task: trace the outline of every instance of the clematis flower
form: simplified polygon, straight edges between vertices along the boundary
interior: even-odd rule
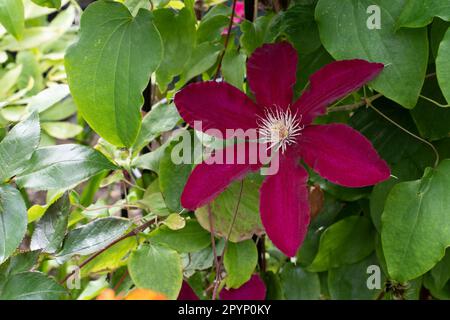
[[[255,97],[255,102],[238,89],[224,82],[211,81],[191,84],[176,94],[175,103],[180,114],[191,127],[195,121],[202,121],[202,130],[213,128],[226,138],[231,138],[228,129],[257,129],[262,140],[269,149],[277,154],[279,159],[279,169],[276,175],[267,176],[260,189],[260,215],[267,234],[275,246],[288,256],[294,256],[304,239],[310,219],[307,184],[308,173],[300,163],[301,159],[321,176],[336,184],[348,187],[361,187],[373,185],[389,178],[390,170],[385,161],[381,159],[369,141],[359,132],[344,124],[334,124],[318,125],[312,124],[314,118],[325,113],[328,105],[358,89],[378,75],[383,69],[383,64],[359,60],[338,61],[328,64],[310,77],[309,87],[297,101],[293,101],[293,88],[296,82],[297,52],[287,41],[274,44],[267,44],[255,50],[247,64],[247,78],[249,86]],[[241,179],[248,173],[259,169],[263,165],[251,163],[219,164],[206,161],[195,167],[186,184],[181,197],[183,207],[194,210],[210,202],[234,180]],[[226,149],[217,153],[224,153]]]

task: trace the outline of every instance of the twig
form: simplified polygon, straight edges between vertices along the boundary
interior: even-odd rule
[[[434,100],[423,95],[419,95],[419,97],[429,102],[434,104],[439,107],[444,108],[450,107],[450,104],[446,104],[446,105],[440,103]]]
[[[235,210],[230,226],[225,242],[224,248],[219,262],[218,265],[219,271],[220,267],[223,262],[224,258],[228,245],[229,240],[236,220],[240,203],[242,196],[244,183],[244,179],[242,179],[241,182],[240,190]],[[217,295],[217,291],[221,280],[220,271],[218,274],[216,271],[216,276],[214,288],[212,298],[212,300],[216,300]]]
[[[378,109],[372,105],[371,101],[367,101],[367,105],[371,108],[381,116],[400,129],[418,140],[426,144],[432,149],[435,154],[436,158],[434,165],[436,168],[439,163],[440,157],[438,152],[434,145],[428,141],[420,137],[403,127],[402,126],[391,119]]]
[[[211,239],[211,244],[213,252],[215,268],[216,270],[216,274],[214,282],[214,289],[216,290],[216,284],[218,279],[217,275],[220,274],[220,266],[218,258],[217,251],[215,243],[214,227],[212,213],[211,206],[209,203],[207,207],[208,209],[208,215],[210,231]],[[215,293],[214,291],[213,296],[213,300],[215,300],[216,291]]]
[[[124,273],[120,278],[114,287],[113,290],[116,291],[118,290],[120,286],[128,275],[129,273],[127,268]]]
[[[366,99],[361,99],[361,101],[353,104],[350,104],[333,107],[328,109],[328,112],[334,112],[347,111],[351,111],[357,109],[362,106],[366,105],[368,100],[369,101],[372,102],[379,98],[383,96],[383,95],[379,93],[375,95]]]
[[[97,211],[106,209],[117,208],[125,208],[136,209],[140,209],[142,208],[136,205],[127,204],[115,205],[108,205],[96,207],[91,208],[82,206],[77,204],[74,204],[72,205],[84,211]]]
[[[221,69],[223,59],[227,49],[231,34],[231,30],[233,26],[235,14],[235,12],[237,0],[233,0],[232,6],[232,10],[226,36],[224,46],[224,48],[219,58],[218,66],[214,77],[215,81],[217,79]]]
[[[130,237],[138,235],[139,233],[143,231],[151,225],[156,222],[156,218],[155,218],[135,228],[126,234],[124,235],[112,242],[102,249],[98,251],[81,263],[78,267],[80,269],[87,265],[90,262],[104,252],[116,244]],[[74,270],[65,277],[60,283],[63,284],[72,276],[76,273],[76,270]]]

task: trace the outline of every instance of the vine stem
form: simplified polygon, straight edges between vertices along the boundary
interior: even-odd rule
[[[138,235],[141,232],[156,222],[156,218],[155,218],[135,228],[126,234],[124,235],[112,242],[102,249],[98,251],[92,255],[87,259],[81,263],[78,267],[80,269],[87,265],[90,262],[104,252],[116,244],[130,237]],[[76,273],[76,270],[75,270],[71,272],[61,281],[60,280],[60,284],[64,284],[68,279]]]
[[[207,207],[208,209],[208,216],[210,232],[212,251],[213,249],[214,265],[215,263],[216,274],[214,282],[214,289],[216,290],[216,286],[215,285],[216,284],[218,279],[217,276],[220,272],[220,264],[218,259],[217,250],[215,242],[215,235],[213,219],[212,214],[211,206],[209,203]],[[216,291],[215,291],[213,293],[213,300],[215,300]]]
[[[378,109],[371,103],[372,102],[368,100],[367,99],[366,104],[381,116],[400,129],[411,136],[427,145],[432,149],[435,154],[436,158],[434,165],[435,168],[439,164],[440,158],[439,154],[437,150],[433,144],[408,130],[393,120],[391,119]]]
[[[121,208],[138,209],[142,209],[139,206],[130,204],[112,205],[108,205],[90,208],[86,207],[76,204],[72,205],[84,211],[96,211],[108,209],[117,208]]]
[[[357,109],[362,106],[366,105],[369,100],[370,103],[383,96],[383,95],[379,93],[377,94],[372,96],[372,97],[360,99],[362,100],[358,102],[357,103],[344,105],[333,107],[328,109],[328,112],[334,112],[347,111],[351,111]]]
[[[232,6],[232,10],[230,18],[230,21],[227,30],[226,38],[225,39],[224,48],[220,55],[217,69],[214,78],[215,81],[217,79],[221,70],[222,64],[223,59],[227,49],[231,35],[231,28],[232,30],[235,14],[237,0],[233,0]]]
[[[419,97],[423,99],[428,101],[429,102],[434,104],[439,107],[446,108],[446,107],[450,107],[450,104],[445,105],[438,102],[434,100],[423,95],[419,95]]]
[[[217,296],[217,293],[221,278],[220,273],[220,267],[223,262],[224,258],[224,256],[228,247],[229,240],[231,236],[232,231],[236,221],[239,208],[242,196],[244,184],[244,179],[242,179],[240,189],[236,206],[230,226],[227,235],[225,242],[224,248],[219,262],[219,259],[217,259],[216,271],[216,275],[213,292],[212,296],[212,300],[216,300]]]

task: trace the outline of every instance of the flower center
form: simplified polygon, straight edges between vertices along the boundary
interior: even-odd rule
[[[288,107],[287,111],[279,108],[265,109],[265,111],[264,117],[259,118],[258,129],[261,138],[261,142],[267,143],[269,144],[268,149],[273,149],[277,151],[281,148],[283,154],[288,146],[296,143],[296,137],[301,135],[301,130],[305,127],[301,125],[301,115],[293,114]]]

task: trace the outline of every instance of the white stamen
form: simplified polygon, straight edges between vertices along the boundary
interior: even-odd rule
[[[296,143],[296,137],[301,135],[301,130],[305,127],[301,125],[301,115],[293,114],[290,109],[284,110],[275,106],[274,108],[267,108],[265,111],[265,115],[259,119],[259,127],[258,131],[261,138],[261,142],[269,143],[268,150],[273,148],[276,152],[281,148],[283,154],[288,146]]]

